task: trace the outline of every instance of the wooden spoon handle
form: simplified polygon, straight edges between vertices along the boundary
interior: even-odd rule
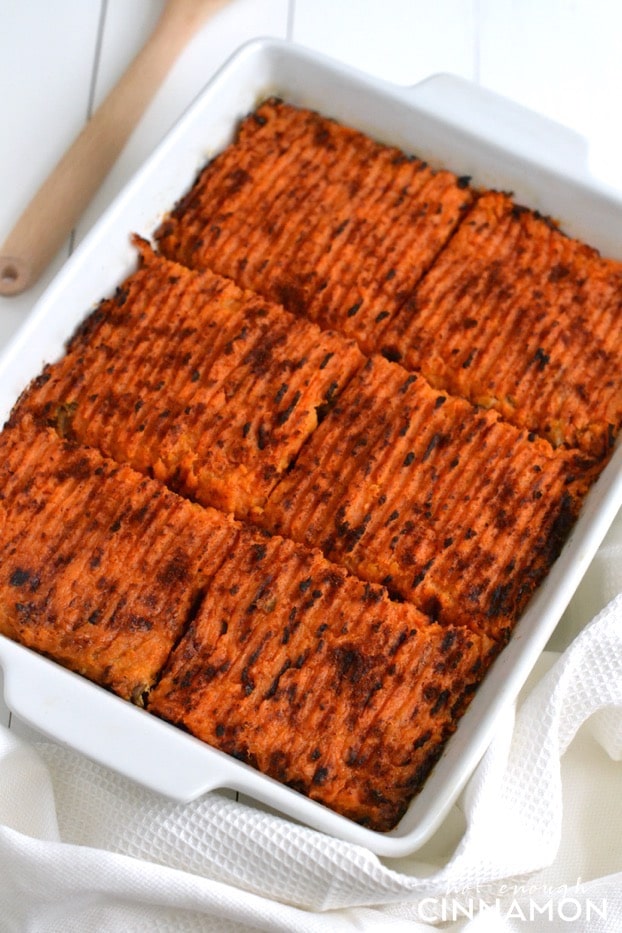
[[[149,39],[30,202],[0,249],[0,294],[6,296],[20,293],[33,284],[63,244],[115,161],[144,111],[183,48],[209,15],[224,5],[228,0],[169,0]]]

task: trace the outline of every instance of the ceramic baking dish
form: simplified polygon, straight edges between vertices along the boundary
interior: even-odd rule
[[[88,311],[135,267],[136,255],[129,238],[131,231],[150,237],[161,219],[192,183],[201,165],[231,140],[237,121],[263,98],[274,93],[296,104],[309,106],[462,175],[471,175],[474,183],[513,191],[518,201],[557,218],[566,231],[622,260],[622,205],[588,177],[585,150],[577,136],[470,84],[443,74],[406,89],[390,86],[287,43],[260,39],[243,47],[219,72],[97,224],[58,275],[0,360],[0,415],[5,419],[20,392],[45,364],[61,356],[65,340]],[[382,834],[363,828],[9,640],[0,637],[0,655],[8,707],[37,729],[158,792],[185,802],[217,787],[237,790],[319,830],[365,846],[380,855],[399,856],[417,849],[435,830],[455,800],[493,736],[499,715],[512,703],[547,642],[622,501],[622,451],[619,447],[590,494],[575,529],[551,572],[522,617],[512,639],[493,666],[424,787],[394,831]]]

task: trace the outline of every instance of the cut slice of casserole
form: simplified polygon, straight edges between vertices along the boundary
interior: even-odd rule
[[[52,429],[30,430],[23,424],[0,433],[0,632],[130,700],[141,704],[193,613],[206,584],[233,545],[238,532],[236,523],[226,516],[185,501],[156,482],[106,458],[94,450],[59,438]]]
[[[567,536],[596,470],[590,460],[575,452],[555,451],[547,442],[502,421],[497,412],[479,410],[470,403],[432,388],[421,375],[411,374],[379,357],[373,357],[353,380],[312,437],[291,470],[272,493],[261,520],[268,530],[322,549],[328,558],[345,566],[362,579],[381,583],[437,620],[468,625],[504,641],[528,599],[549,570]]]
[[[348,817],[377,830],[388,830],[399,820],[412,796],[420,789],[490,663],[495,647],[490,640],[464,629],[433,625],[412,607],[392,602],[383,588],[362,583],[324,559],[321,554],[282,539],[246,534],[213,578],[197,614],[149,701],[149,710],[177,724],[198,737]]]
[[[332,404],[364,359],[354,342],[319,329],[310,322],[294,318],[283,309],[213,273],[195,273],[159,257],[143,241],[141,266],[111,298],[101,303],[75,335],[65,356],[41,375],[24,394],[13,418],[28,412],[40,423],[56,426],[59,431],[164,482],[179,493],[244,518],[263,506],[269,493],[317,425],[320,414]]]

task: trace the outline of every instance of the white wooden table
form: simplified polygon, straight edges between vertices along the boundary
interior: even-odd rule
[[[622,83],[622,5],[616,0],[319,0],[234,0],[201,31],[179,60],[70,239],[40,282],[21,297],[0,298],[0,346],[10,339],[70,252],[209,78],[239,45],[256,36],[275,36],[309,46],[390,81],[410,85],[442,70],[473,80],[566,125],[589,138],[594,168],[622,193],[622,144],[617,137]],[[0,0],[0,85],[3,99],[0,138],[0,243],[33,193],[135,54],[158,17],[164,0]],[[0,701],[0,722],[23,732],[27,731]]]

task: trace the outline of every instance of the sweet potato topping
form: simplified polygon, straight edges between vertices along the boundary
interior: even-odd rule
[[[213,273],[196,274],[157,256],[143,243],[141,268],[125,282],[115,297],[102,303],[73,338],[68,354],[30,387],[17,411],[31,411],[39,421],[54,425],[62,433],[102,450],[108,456],[153,476],[185,495],[244,518],[259,508],[317,424],[319,415],[331,405],[354,371],[365,362],[354,342],[292,317],[281,308]]]
[[[211,268],[317,322],[323,328],[333,328],[358,339],[364,351],[375,345],[374,334],[401,305],[450,236],[473,196],[467,182],[446,171],[432,171],[424,162],[313,112],[271,99],[242,122],[236,141],[207,165],[191,190],[156,233],[162,253],[193,268]]]
[[[622,312],[622,264],[601,258],[595,250],[562,234],[549,220],[518,206],[506,194],[489,193],[481,197],[412,296],[389,325],[378,346],[392,360],[401,362],[407,369],[420,371],[437,387],[499,411],[508,421],[544,436],[554,445],[566,444],[600,457],[607,453],[622,421],[622,342],[619,335]]]
[[[411,374],[379,357],[374,357],[351,383],[336,406],[314,434],[292,470],[271,495],[262,520],[266,528],[322,550],[329,559],[346,566],[363,580],[382,583],[440,622],[460,623],[505,640],[520,611],[553,562],[574,520],[588,484],[591,465],[574,454],[554,451],[548,443],[501,421],[497,413],[478,410],[469,403],[433,389],[420,375]]]
[[[378,830],[388,830],[398,821],[411,797],[419,790],[489,663],[493,643],[466,630],[433,625],[412,607],[391,602],[383,588],[359,582],[315,553],[278,538],[264,539],[246,534],[211,582],[197,615],[149,701],[149,710],[179,725],[200,738],[353,819]]]
[[[0,436],[0,633],[33,648],[355,821],[384,832],[395,825],[432,768],[482,677],[559,552],[622,424],[622,267],[559,232],[555,224],[498,193],[474,193],[467,177],[459,178],[308,110],[270,99],[240,123],[235,141],[211,161],[156,234],[163,256],[139,239],[140,266],[75,332],[62,359],[46,368],[21,396]]]
[[[115,463],[93,450],[60,439],[51,429],[36,432],[21,426],[0,433],[0,633],[42,653],[125,698],[141,704],[183,630],[204,587],[234,543],[238,526],[224,515],[187,502],[129,468]]]

